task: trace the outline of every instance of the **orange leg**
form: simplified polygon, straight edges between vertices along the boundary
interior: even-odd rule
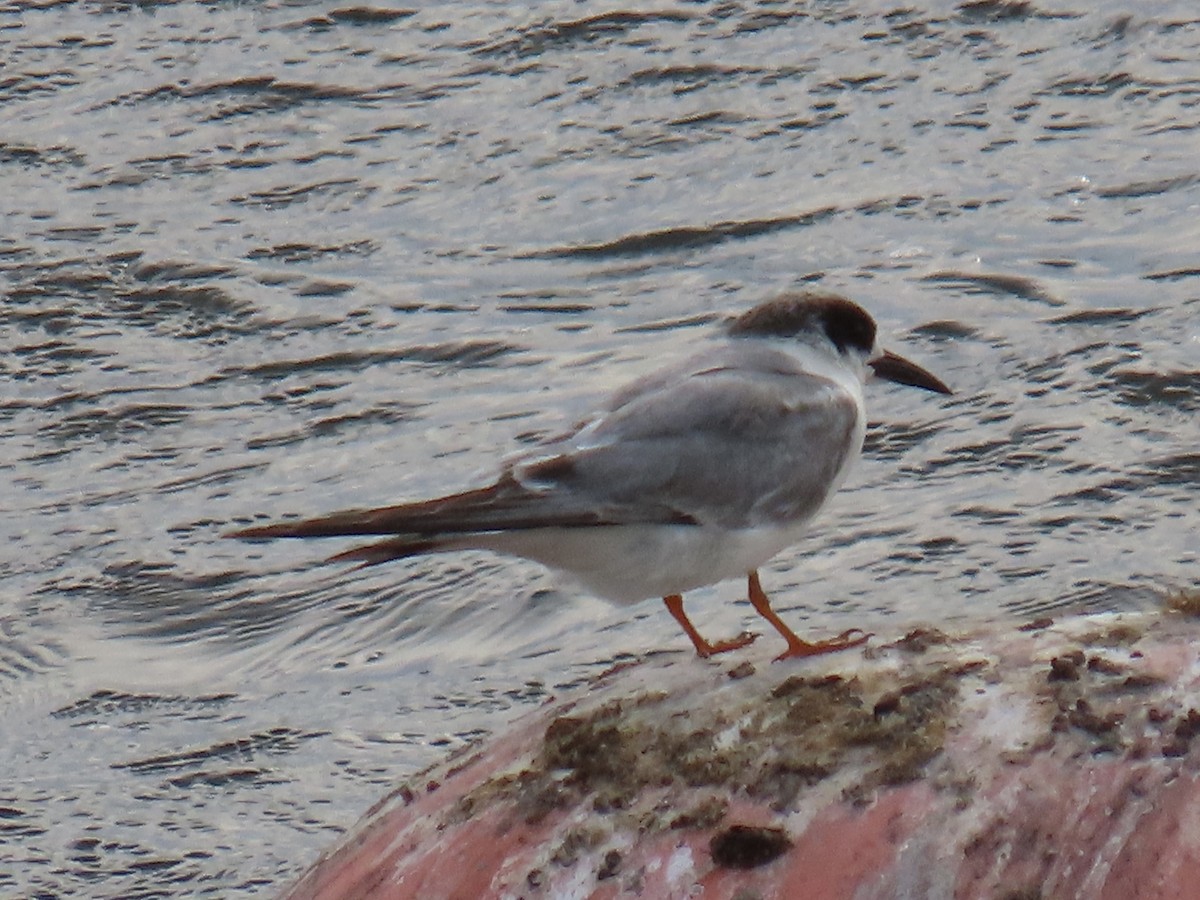
[[[812,656],[841,650],[857,646],[867,641],[870,635],[859,629],[850,629],[829,640],[813,643],[802,640],[780,619],[770,606],[769,600],[762,588],[757,571],[751,571],[748,576],[748,585],[749,599],[755,610],[773,626],[788,643],[788,649],[775,659],[776,661],[790,658]]]
[[[706,658],[714,654],[725,652],[743,647],[754,641],[758,635],[744,633],[733,639],[714,643],[710,643],[702,637],[687,617],[683,609],[683,597],[677,593],[663,598],[669,612],[681,626],[695,647],[698,656]]]

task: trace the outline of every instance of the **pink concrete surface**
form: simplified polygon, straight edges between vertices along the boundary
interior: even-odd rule
[[[899,898],[1149,900],[1200,897],[1200,740],[1200,621],[1172,613],[1074,618],[1025,630],[999,625],[952,637],[930,630],[824,658],[774,663],[752,652],[705,662],[683,654],[660,654],[606,675],[577,693],[548,703],[499,736],[413,779],[382,802],[284,895],[292,900],[540,898],[689,898],[712,900],[895,900]]]

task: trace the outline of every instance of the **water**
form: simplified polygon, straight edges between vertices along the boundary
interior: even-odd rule
[[[866,457],[809,542],[777,558],[763,578],[787,620],[819,632],[1144,606],[1197,578],[1200,378],[1200,21],[1192,3],[891,3],[439,4],[428,9],[308,3],[12,3],[0,6],[0,501],[5,511],[0,563],[0,896],[103,897],[229,896],[277,891],[392,783],[630,653],[688,645],[658,603],[614,610],[525,563],[466,553],[359,572],[319,565],[323,547],[239,545],[219,535],[258,514],[306,514],[425,496],[483,481],[498,458],[586,410],[592,397],[708,340],[714,321],[782,290],[810,284],[850,294],[876,313],[890,346],[928,366],[958,389],[953,399],[876,386]],[[732,583],[695,593],[688,606],[713,637],[758,625]]]

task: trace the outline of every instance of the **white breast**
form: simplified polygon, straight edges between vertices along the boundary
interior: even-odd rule
[[[680,593],[730,578],[744,576],[802,537],[802,523],[790,523],[788,527],[762,527],[725,531],[720,529],[678,525],[636,525],[593,528],[545,529],[474,535],[470,539],[472,546],[518,555],[571,575],[594,594],[616,603],[628,603]]]

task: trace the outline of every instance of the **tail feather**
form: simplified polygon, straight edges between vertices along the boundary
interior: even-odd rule
[[[359,562],[361,567],[368,567],[399,559],[430,553],[445,548],[442,541],[423,539],[396,538],[377,542],[352,548],[329,557],[328,562]]]
[[[429,500],[372,509],[345,511],[319,517],[254,526],[227,533],[226,537],[251,540],[324,537],[383,536],[390,539],[341,553],[332,560],[358,560],[367,565],[440,550],[482,545],[470,541],[472,536],[547,528],[575,528],[651,522],[695,525],[695,519],[668,507],[655,507],[644,504],[605,504],[569,491],[531,490],[507,472],[491,486]]]
[[[363,510],[351,510],[314,518],[251,527],[228,533],[227,537],[254,540],[365,535],[418,534],[474,530],[478,527],[469,524],[494,506],[501,485],[493,486],[427,501]]]
[[[625,510],[600,506],[583,498],[531,490],[507,474],[491,486],[429,500],[373,509],[345,511],[320,517],[255,526],[228,533],[227,537],[253,540],[370,535],[404,535],[408,540],[439,535],[462,535],[481,532],[516,531],[549,527],[582,527],[618,524],[624,521],[645,519],[645,509]],[[663,511],[664,520],[681,521],[679,514]]]

